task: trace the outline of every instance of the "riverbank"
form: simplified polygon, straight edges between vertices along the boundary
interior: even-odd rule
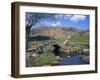
[[[54,64],[52,64],[52,66],[59,65],[77,65],[86,64],[90,64],[81,58],[85,57],[86,56],[80,55],[76,55],[74,56],[68,56],[61,59],[63,60],[59,61],[59,64],[58,62]]]

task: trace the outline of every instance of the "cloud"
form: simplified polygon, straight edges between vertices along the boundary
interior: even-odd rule
[[[54,16],[56,19],[61,19],[59,18],[67,19],[71,17],[73,15],[69,14],[59,14],[58,16],[58,14]]]
[[[48,22],[43,22],[43,24],[48,24]]]
[[[61,14],[58,15],[58,14],[54,16],[57,20],[58,19],[64,16]]]
[[[67,14],[63,17],[71,17],[73,15],[69,14]]]
[[[82,21],[86,19],[86,16],[85,15],[73,14],[60,14],[58,15],[59,14],[55,15],[55,18],[58,19],[62,18],[65,19],[69,19],[69,20],[77,22],[78,21]]]
[[[52,23],[51,26],[56,26],[56,24],[54,23]]]
[[[84,15],[74,15],[71,17],[70,18],[71,21],[76,21],[76,22],[81,20],[82,21],[86,19],[86,16]]]
[[[60,21],[52,22],[48,22],[44,21],[46,22],[41,23],[45,25],[57,26],[61,24],[61,22]]]
[[[70,14],[66,14],[65,16],[64,14],[64,19],[70,19],[72,15]]]
[[[59,20],[58,22],[56,22],[57,25],[61,25],[60,24]]]
[[[57,26],[61,24],[61,22],[59,21],[56,22],[51,24],[51,26]]]

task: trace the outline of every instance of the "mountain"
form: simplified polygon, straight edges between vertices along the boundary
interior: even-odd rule
[[[80,30],[76,28],[61,27],[57,26],[53,27],[55,26],[51,27],[48,27],[45,26],[38,28],[32,28],[30,32],[30,41],[34,41],[33,40],[37,41],[48,40],[52,39],[56,40],[56,42],[61,44],[66,45],[66,44],[72,46],[84,46],[88,47],[89,45],[89,30]]]
[[[43,36],[47,36],[55,38],[64,38],[64,40],[67,36],[71,36],[77,33],[81,32],[82,31],[75,28],[59,27],[60,26],[51,27],[47,27],[43,26],[43,27],[36,28],[32,28],[30,32],[30,36],[32,36],[30,37],[39,35]]]

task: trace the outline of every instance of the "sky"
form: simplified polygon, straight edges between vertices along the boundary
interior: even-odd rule
[[[51,18],[47,18],[43,19],[40,20],[38,24],[37,22],[37,24],[33,26],[33,28],[45,26],[50,27],[52,26],[53,28],[53,26],[66,27],[70,28],[71,27],[83,30],[89,30],[89,28],[90,24],[89,26],[90,20],[90,16],[89,15],[79,14],[56,14],[48,13],[44,13],[45,16],[49,14],[53,14],[52,15],[55,19],[55,20]],[[33,13],[31,14],[35,14],[37,13]],[[41,14],[43,14],[42,12]]]

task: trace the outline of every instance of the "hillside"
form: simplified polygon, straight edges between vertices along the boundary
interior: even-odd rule
[[[30,35],[31,36],[41,35],[42,36],[47,36],[55,38],[65,38],[65,30],[61,29],[63,28],[57,27],[43,27],[39,28],[35,28],[31,30]]]
[[[71,38],[70,40],[73,42],[73,40],[76,44],[78,40],[79,43],[81,40],[87,40],[89,37],[89,31],[81,30],[79,30],[75,28],[68,28],[56,26],[54,27],[48,27],[42,26],[44,27],[36,28],[31,29],[30,36],[30,37],[35,38],[39,37],[38,38],[38,39],[42,39],[42,38],[46,39],[46,40],[51,38],[60,40],[60,41],[64,42],[64,40]]]
[[[89,46],[89,32],[83,32],[85,33],[81,32],[80,33],[72,37],[69,42],[70,45],[74,46],[78,45],[76,46],[85,46],[85,48],[88,48]]]
[[[35,28],[31,29],[30,36],[31,37],[39,35],[43,36],[47,36],[58,39],[61,38],[65,39],[69,36],[71,36],[77,33],[81,32],[82,31],[75,28],[70,28],[60,27],[54,26],[56,27],[45,27]]]

